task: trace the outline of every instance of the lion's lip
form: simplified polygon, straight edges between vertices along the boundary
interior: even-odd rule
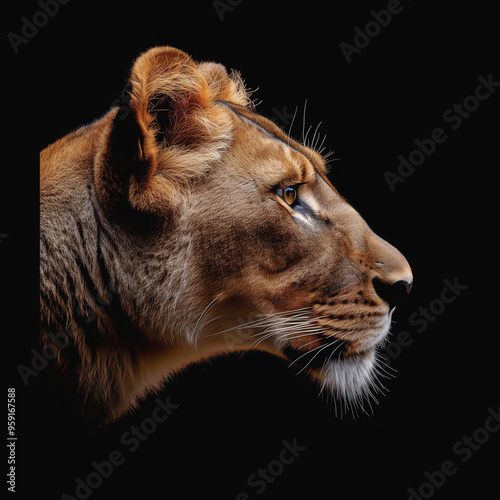
[[[322,368],[327,363],[339,359],[343,356],[344,350],[348,342],[344,340],[340,340],[331,345],[327,342],[322,346],[315,349],[308,350],[304,349],[298,349],[291,346],[286,346],[282,351],[284,356],[291,362],[291,366],[295,366],[299,368],[318,369]]]

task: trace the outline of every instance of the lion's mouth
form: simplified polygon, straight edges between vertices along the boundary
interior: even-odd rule
[[[362,358],[373,353],[373,351],[379,344],[383,343],[387,332],[382,335],[380,334],[371,336],[362,343],[350,340],[331,337],[326,337],[322,335],[316,339],[313,347],[287,345],[282,348],[283,356],[290,361],[290,367],[294,366],[301,370],[320,370],[329,364],[338,361],[356,358]]]

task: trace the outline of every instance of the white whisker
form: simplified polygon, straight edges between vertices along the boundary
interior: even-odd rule
[[[311,147],[312,149],[316,149],[315,146],[315,141],[316,135],[320,126],[322,122],[320,121],[316,127],[314,131],[314,133],[311,142]],[[320,136],[318,133],[318,142],[320,137]]]
[[[205,318],[209,311],[213,308],[215,304],[218,300],[217,296],[209,303],[199,317],[196,323],[193,332],[194,330],[194,336],[195,348],[197,348],[197,340],[199,335],[198,327],[202,322]]]
[[[303,117],[302,132],[301,140],[302,144],[304,142],[305,132],[305,121],[307,102],[307,98],[305,101],[303,113]]]
[[[305,352],[294,360],[289,364],[289,368],[295,363],[302,358],[314,352],[319,349],[321,349],[326,346],[322,344],[322,345]],[[304,347],[318,340],[316,339],[314,340],[301,346],[302,347]],[[335,339],[335,341],[339,339]]]
[[[321,347],[308,362],[308,363],[297,372],[297,375],[307,368],[307,367],[315,358],[318,354],[326,348],[340,341],[340,339],[336,339],[331,342],[323,346],[319,346]],[[315,348],[308,352],[307,354],[311,353],[318,348]],[[338,345],[336,349],[339,347]],[[299,359],[301,358],[296,358]]]

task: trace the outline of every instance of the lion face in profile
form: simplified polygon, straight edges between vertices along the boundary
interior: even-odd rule
[[[405,258],[392,246],[373,233],[358,213],[345,201],[328,180],[322,155],[289,137],[272,122],[255,113],[240,77],[213,63],[197,63],[178,49],[159,47],[144,53],[134,64],[126,90],[129,102],[124,112],[115,108],[99,120],[50,145],[41,155],[41,242],[42,341],[49,343],[50,333],[70,323],[69,348],[59,348],[55,367],[72,374],[70,378],[83,413],[105,421],[117,417],[135,404],[138,398],[162,383],[170,374],[191,363],[228,352],[255,349],[270,352],[317,381],[322,390],[349,401],[361,400],[370,391],[376,370],[376,351],[388,334],[394,304],[410,290],[413,275]],[[84,321],[74,311],[92,311],[93,321]],[[110,282],[117,295],[102,302]]]

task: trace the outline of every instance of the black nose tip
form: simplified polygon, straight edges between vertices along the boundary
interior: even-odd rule
[[[391,308],[403,300],[410,291],[412,284],[407,282],[408,281],[400,280],[392,283],[384,282],[378,278],[374,278],[372,281],[375,290],[378,295],[389,304],[390,308]]]

